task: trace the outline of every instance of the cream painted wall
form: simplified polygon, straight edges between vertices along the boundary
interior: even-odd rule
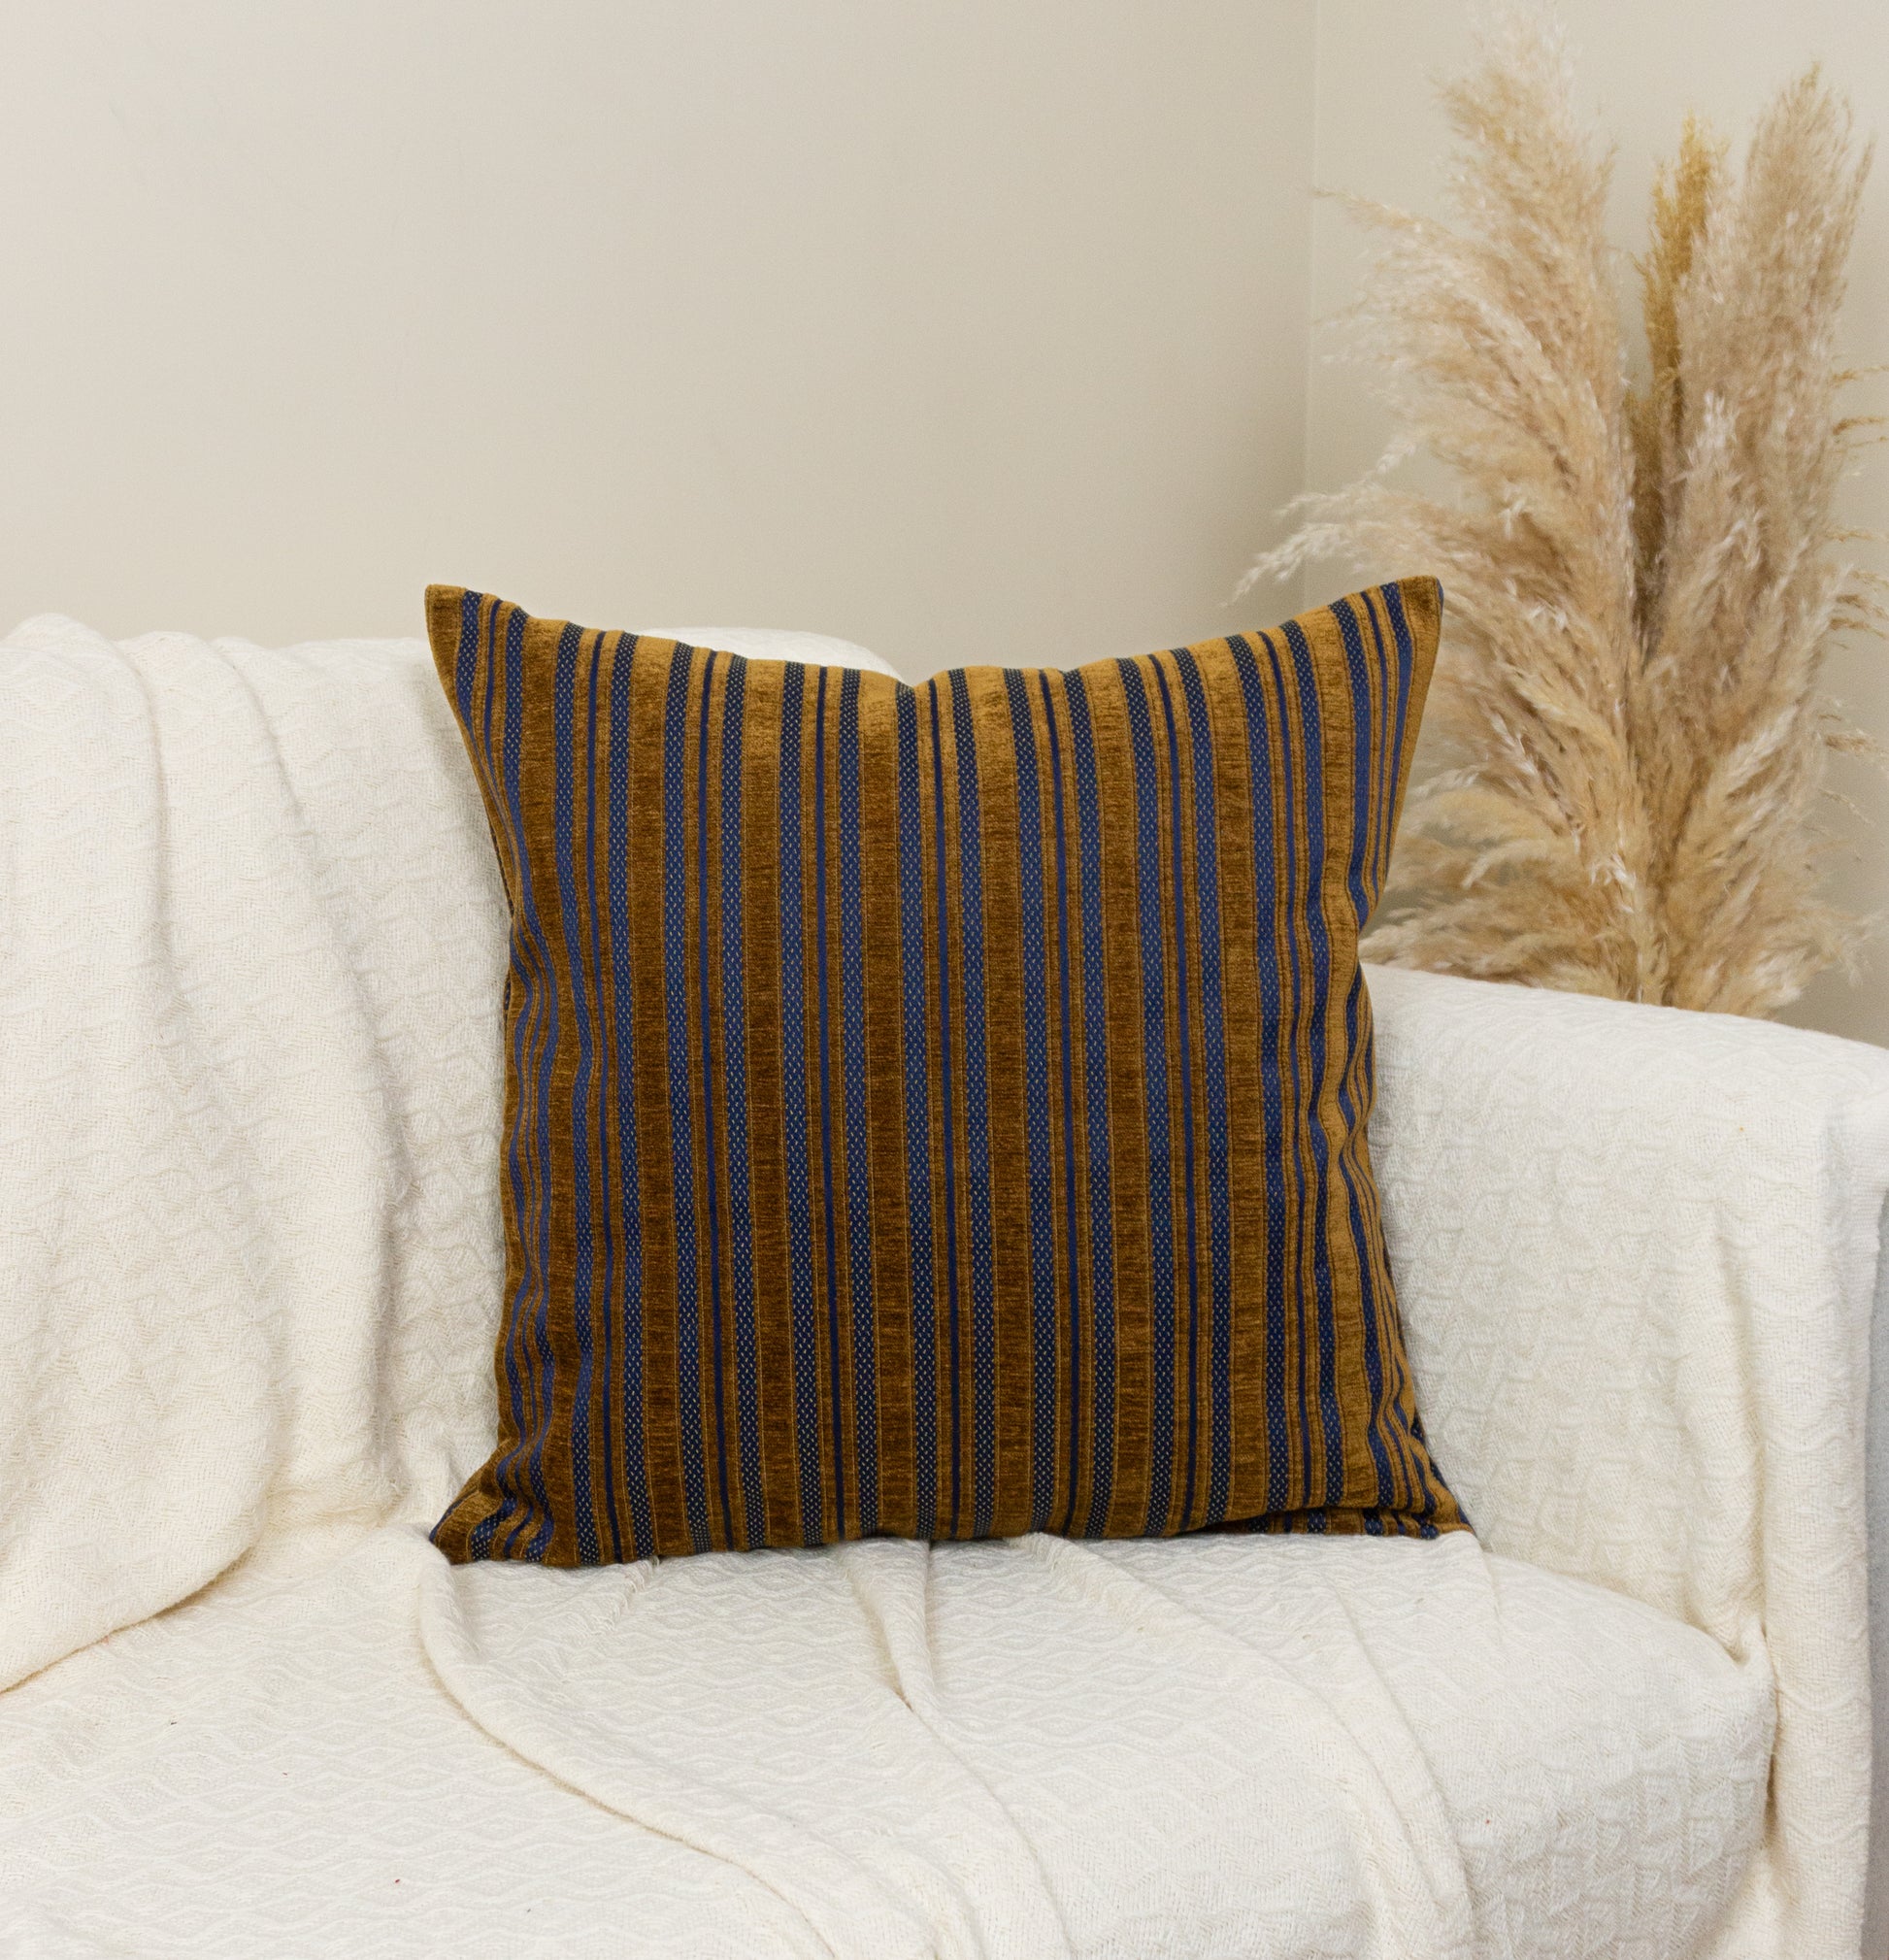
[[[52,608],[122,634],[161,625],[266,639],[416,631],[422,583],[459,580],[598,623],[703,618],[813,628],[867,642],[913,675],[961,658],[1066,661],[1224,630],[1229,589],[1302,472],[1313,4],[1224,0],[332,0],[292,8],[231,0],[12,0],[0,13],[0,226],[8,270],[0,315],[0,624]]]
[[[59,609],[121,635],[160,624],[268,640],[416,630],[418,589],[433,577],[500,588],[540,609],[606,622],[703,618],[809,627],[865,641],[911,675],[964,658],[1066,661],[1194,637],[1274,609],[1263,592],[1229,614],[1230,588],[1303,482],[1330,483],[1373,457],[1384,431],[1351,376],[1324,365],[1309,326],[1351,289],[1356,243],[1329,206],[1307,221],[1311,181],[1434,206],[1441,165],[1435,113],[1413,79],[1459,62],[1467,43],[1460,0],[335,0],[290,9],[232,0],[15,0],[0,11],[0,228],[11,275],[0,316],[0,622]],[[1619,238],[1634,244],[1650,163],[1690,103],[1740,127],[1778,79],[1826,52],[1872,127],[1889,127],[1889,11],[1870,0],[1567,2],[1588,96],[1620,140]],[[1858,360],[1889,358],[1889,192],[1878,186],[1866,215],[1849,322]],[[1889,963],[1876,958],[1863,988],[1820,982],[1800,1018],[1889,1041]],[[1868,723],[1889,736],[1889,670],[1866,648],[1839,662],[1838,681]],[[1878,832],[1841,875],[1856,903],[1889,910],[1889,838]],[[1854,487],[1857,522],[1889,524],[1889,465]],[[1889,794],[1857,770],[1844,782],[1889,827]]]
[[[1561,0],[1587,106],[1618,144],[1612,230],[1625,249],[1642,245],[1645,197],[1655,160],[1671,152],[1686,110],[1698,109],[1740,142],[1757,111],[1781,83],[1817,58],[1852,96],[1862,129],[1889,133],[1889,8],[1874,0],[1698,0],[1648,6],[1646,0]],[[1315,153],[1317,182],[1440,214],[1443,155],[1439,118],[1423,79],[1460,69],[1468,53],[1470,10],[1461,0],[1319,0]],[[1315,327],[1308,395],[1308,482],[1331,487],[1375,460],[1388,428],[1350,370],[1329,364],[1330,329]],[[1869,195],[1858,237],[1846,323],[1849,353],[1857,365],[1889,361],[1889,157],[1883,158]],[[1860,766],[1844,766],[1836,781],[1863,811],[1862,820],[1836,814],[1851,854],[1837,872],[1846,901],[1867,912],[1889,914],[1889,786]],[[1859,985],[1829,974],[1784,1017],[1859,1038],[1889,1044],[1889,950],[1878,941]],[[1314,216],[1312,313],[1323,322],[1356,291],[1359,236],[1333,205],[1320,203]],[[1860,722],[1889,741],[1889,648],[1873,643],[1843,650],[1835,663],[1833,682]],[[1889,529],[1889,451],[1877,451],[1847,490],[1848,520],[1863,528]],[[1857,407],[1889,412],[1889,381],[1856,389]],[[1873,563],[1889,572],[1889,554],[1876,550]]]

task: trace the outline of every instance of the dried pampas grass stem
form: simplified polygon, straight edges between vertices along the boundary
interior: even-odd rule
[[[1649,249],[1639,268],[1649,361],[1643,386],[1627,388],[1614,259],[1604,231],[1610,162],[1578,124],[1560,37],[1534,13],[1508,12],[1487,34],[1475,71],[1442,91],[1457,146],[1450,186],[1462,221],[1454,228],[1347,198],[1382,240],[1353,330],[1405,431],[1377,470],[1340,492],[1304,499],[1302,526],[1246,581],[1329,556],[1440,575],[1449,597],[1449,640],[1433,697],[1428,741],[1442,762],[1411,795],[1384,913],[1366,948],[1381,960],[1704,1010],[1764,1014],[1793,999],[1816,971],[1848,955],[1861,928],[1822,895],[1827,843],[1816,822],[1830,749],[1871,746],[1839,717],[1822,685],[1832,636],[1882,623],[1876,581],[1856,569],[1833,514],[1836,489],[1865,422],[1840,415],[1835,329],[1869,151],[1853,140],[1847,111],[1814,71],[1785,88],[1758,123],[1740,172],[1697,121],[1653,189]],[[1400,486],[1394,466],[1419,448],[1450,467],[1462,494],[1449,501]]]

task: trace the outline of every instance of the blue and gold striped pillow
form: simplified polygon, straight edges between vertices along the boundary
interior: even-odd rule
[[[1429,1534],[1462,1523],[1418,1422],[1368,1152],[1373,1044],[1357,937],[1380,887],[1441,620],[1436,582],[1419,579],[1359,594],[1271,631],[1071,671],[965,668],[912,688],[873,673],[759,662],[653,638],[537,620],[487,595],[432,588],[431,641],[484,796],[513,910],[503,1177],[508,1265],[498,1360],[499,1444],[433,1534],[449,1556],[575,1564],[891,1534],[945,1539],[1044,1531],[1091,1536],[1292,1528]]]

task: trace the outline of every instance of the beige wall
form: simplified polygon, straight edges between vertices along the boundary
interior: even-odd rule
[[[1644,201],[1654,163],[1672,150],[1685,111],[1697,108],[1740,141],[1756,112],[1780,83],[1818,57],[1852,95],[1863,129],[1889,132],[1889,7],[1877,0],[1562,0],[1586,104],[1617,143],[1614,235],[1630,250],[1643,242]],[[1470,9],[1458,0],[1320,0],[1318,12],[1316,181],[1432,212],[1442,210],[1441,125],[1423,78],[1460,67],[1468,51]],[[1375,459],[1388,429],[1350,373],[1324,360],[1332,336],[1315,328],[1308,395],[1308,478],[1317,487],[1335,484]],[[1857,364],[1889,361],[1889,157],[1883,158],[1867,203],[1857,246],[1847,321],[1849,351]],[[1889,912],[1889,788],[1860,766],[1845,766],[1837,780],[1865,812],[1867,822],[1834,812],[1851,852],[1837,876],[1847,902],[1872,913]],[[1835,973],[1818,981],[1786,1019],[1889,1044],[1889,956],[1878,947],[1856,987]],[[1325,319],[1355,291],[1358,236],[1332,205],[1320,204],[1314,216],[1313,313]],[[1889,649],[1872,643],[1840,653],[1832,679],[1858,719],[1889,740]],[[1849,520],[1862,527],[1889,529],[1889,451],[1880,451],[1848,488]],[[1889,411],[1889,382],[1857,389],[1858,408]],[[1889,571],[1889,554],[1876,550],[1873,562]]]
[[[962,658],[1063,661],[1194,637],[1275,608],[1274,594],[1226,610],[1234,580],[1304,482],[1329,483],[1372,458],[1385,430],[1308,325],[1351,289],[1356,244],[1329,207],[1308,221],[1311,181],[1434,207],[1441,174],[1435,112],[1414,80],[1462,58],[1466,12],[1457,0],[344,0],[284,9],[237,0],[17,0],[0,11],[0,225],[10,276],[0,316],[0,622],[60,609],[120,635],[162,624],[266,639],[416,630],[418,587],[434,577],[502,589],[538,608],[601,621],[721,620],[809,627],[865,641],[911,675]],[[1619,237],[1634,244],[1649,167],[1691,104],[1739,128],[1781,77],[1825,52],[1871,127],[1889,127],[1889,10],[1872,0],[1567,1],[1587,96],[1620,139]],[[1889,189],[1877,188],[1866,216],[1849,324],[1858,360],[1889,358]],[[1820,983],[1802,1018],[1889,1041],[1888,963],[1857,989]],[[1889,670],[1868,649],[1842,659],[1838,681],[1870,725],[1889,735]],[[1889,840],[1877,833],[1841,877],[1856,903],[1889,910]],[[1857,522],[1889,523],[1889,466],[1853,487]],[[1844,781],[1888,825],[1889,798],[1859,771]]]
[[[9,268],[0,312],[0,622],[59,609],[118,634],[163,625],[264,639],[414,631],[426,580],[466,581],[597,623],[696,619],[809,627],[864,641],[914,675],[965,657],[1062,662],[1224,629],[1227,593],[1302,471],[1313,6],[1233,0],[331,0],[288,8],[237,0],[14,0],[0,11],[0,225]]]

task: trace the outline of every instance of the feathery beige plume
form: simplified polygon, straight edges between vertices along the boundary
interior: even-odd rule
[[[1329,555],[1440,576],[1447,593],[1447,641],[1429,707],[1426,749],[1442,764],[1411,792],[1385,906],[1365,949],[1389,962],[1633,999],[1748,1013],[1772,1013],[1853,946],[1861,928],[1822,895],[1826,839],[1816,821],[1829,749],[1872,746],[1839,717],[1821,682],[1832,635],[1882,622],[1875,581],[1850,564],[1832,501],[1863,422],[1840,416],[1834,336],[1868,152],[1854,142],[1847,111],[1813,71],[1785,89],[1758,123],[1740,174],[1696,120],[1653,190],[1650,249],[1639,266],[1650,369],[1643,388],[1627,389],[1614,265],[1603,224],[1611,162],[1577,123],[1562,38],[1538,13],[1508,9],[1485,34],[1477,66],[1441,93],[1457,143],[1449,187],[1462,222],[1453,228],[1354,198],[1344,200],[1383,240],[1352,326],[1405,432],[1374,472],[1341,491],[1303,498],[1304,523],[1245,582]],[[1462,494],[1450,502],[1397,485],[1394,466],[1420,448],[1450,466]]]

